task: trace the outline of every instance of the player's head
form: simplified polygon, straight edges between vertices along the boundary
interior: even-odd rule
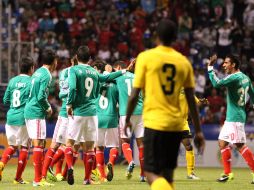
[[[96,60],[95,60],[93,64],[93,66],[99,73],[103,73],[103,72],[105,68],[106,62],[100,59]]]
[[[230,74],[234,73],[234,72],[239,70],[240,66],[240,61],[238,57],[238,56],[231,54],[230,54],[226,56],[223,63],[223,67],[226,73],[226,74]]]
[[[126,66],[125,62],[121,61],[116,61],[113,65],[113,69],[117,71],[120,70],[124,69]]]
[[[170,46],[172,42],[176,39],[177,35],[177,29],[176,24],[172,21],[168,19],[162,19],[159,23],[157,27],[157,36],[159,40],[162,44],[166,46]]]
[[[80,46],[77,51],[76,56],[77,54],[77,60],[80,62],[84,63],[88,63],[88,62],[90,59],[90,52],[88,47],[86,46]]]
[[[23,74],[32,75],[34,71],[35,62],[34,61],[31,57],[27,56],[28,57],[22,57],[20,61],[20,70],[21,74]]]
[[[50,70],[50,71],[54,71],[56,69],[57,63],[57,59],[58,57],[56,53],[54,53],[56,52],[50,49],[47,49],[42,52],[42,56],[41,60],[43,65],[48,65]]]

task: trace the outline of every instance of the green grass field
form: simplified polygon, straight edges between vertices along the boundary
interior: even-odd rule
[[[223,169],[217,168],[196,168],[196,174],[203,179],[196,181],[191,181],[186,179],[186,168],[178,168],[175,173],[175,184],[176,190],[245,190],[254,189],[254,185],[250,184],[251,180],[251,177],[249,169],[234,169],[235,179],[230,182],[221,184],[215,181],[220,174]],[[78,190],[84,189],[89,190],[150,190],[149,186],[145,183],[139,182],[139,168],[137,167],[135,168],[133,177],[129,180],[125,180],[125,166],[115,166],[115,175],[113,181],[105,183],[98,185],[94,185],[86,186],[82,185],[84,172],[82,166],[80,166],[75,168],[75,183],[73,186],[69,186],[66,181],[62,182],[56,182],[54,187],[37,187],[35,188],[44,189],[61,190],[65,189]],[[3,175],[3,179],[0,183],[0,190],[21,190],[34,189],[31,184],[25,185],[15,185],[12,183],[15,175],[16,167],[13,165],[8,165],[5,169]],[[25,173],[23,178],[27,180],[32,181],[33,177],[33,169],[30,164],[26,169]]]

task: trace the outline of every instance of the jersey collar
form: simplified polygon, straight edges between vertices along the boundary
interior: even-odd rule
[[[19,76],[25,76],[29,77],[29,75],[25,74],[19,74]]]

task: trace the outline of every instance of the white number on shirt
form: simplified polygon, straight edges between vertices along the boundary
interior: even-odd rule
[[[93,82],[92,78],[89,77],[85,79],[85,87],[87,91],[85,96],[88,97],[89,97],[92,91],[93,87]]]
[[[240,97],[238,101],[238,105],[240,106],[244,106],[246,104],[247,100],[247,98],[249,87],[248,86],[244,89],[242,86],[239,90],[238,88],[238,92],[240,96]]]
[[[133,79],[125,79],[125,82],[127,85],[128,96],[132,95],[131,94],[132,89],[132,85]]]
[[[108,98],[104,95],[106,95],[106,90],[103,90],[99,100],[99,105],[101,109],[106,109],[108,106]]]
[[[16,107],[20,106],[21,102],[20,101],[20,90],[14,90],[13,93],[13,102],[12,103],[13,107]]]

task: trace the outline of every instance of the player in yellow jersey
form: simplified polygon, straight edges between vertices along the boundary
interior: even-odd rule
[[[192,144],[191,143],[192,134],[191,133],[188,122],[188,115],[189,111],[188,106],[185,95],[184,90],[185,89],[182,89],[179,96],[180,100],[180,105],[184,120],[184,127],[182,133],[183,136],[182,143],[184,146],[186,151],[187,175],[187,179],[199,180],[200,178],[196,176],[194,172],[195,164],[195,156]],[[204,105],[208,104],[208,103],[207,99],[203,98],[204,99],[198,99],[195,95],[195,100],[198,105]]]
[[[201,130],[197,107],[194,96],[194,89],[195,85],[194,78],[193,69],[187,58],[172,48],[171,43],[175,40],[177,33],[176,25],[170,20],[164,19],[159,22],[157,29],[157,38],[158,46],[152,49],[146,51],[139,54],[137,58],[133,88],[131,95],[128,101],[125,130],[125,134],[130,126],[131,128],[130,118],[138,100],[139,94],[142,89],[144,96],[143,117],[145,129],[144,136],[144,170],[149,184],[152,190],[170,190],[174,189],[173,184],[173,174],[177,164],[177,159],[179,147],[182,139],[182,132],[185,120],[182,116],[181,109],[179,105],[179,97],[181,88],[184,87],[184,89],[196,132],[194,142],[201,153],[205,144],[203,134]]]

